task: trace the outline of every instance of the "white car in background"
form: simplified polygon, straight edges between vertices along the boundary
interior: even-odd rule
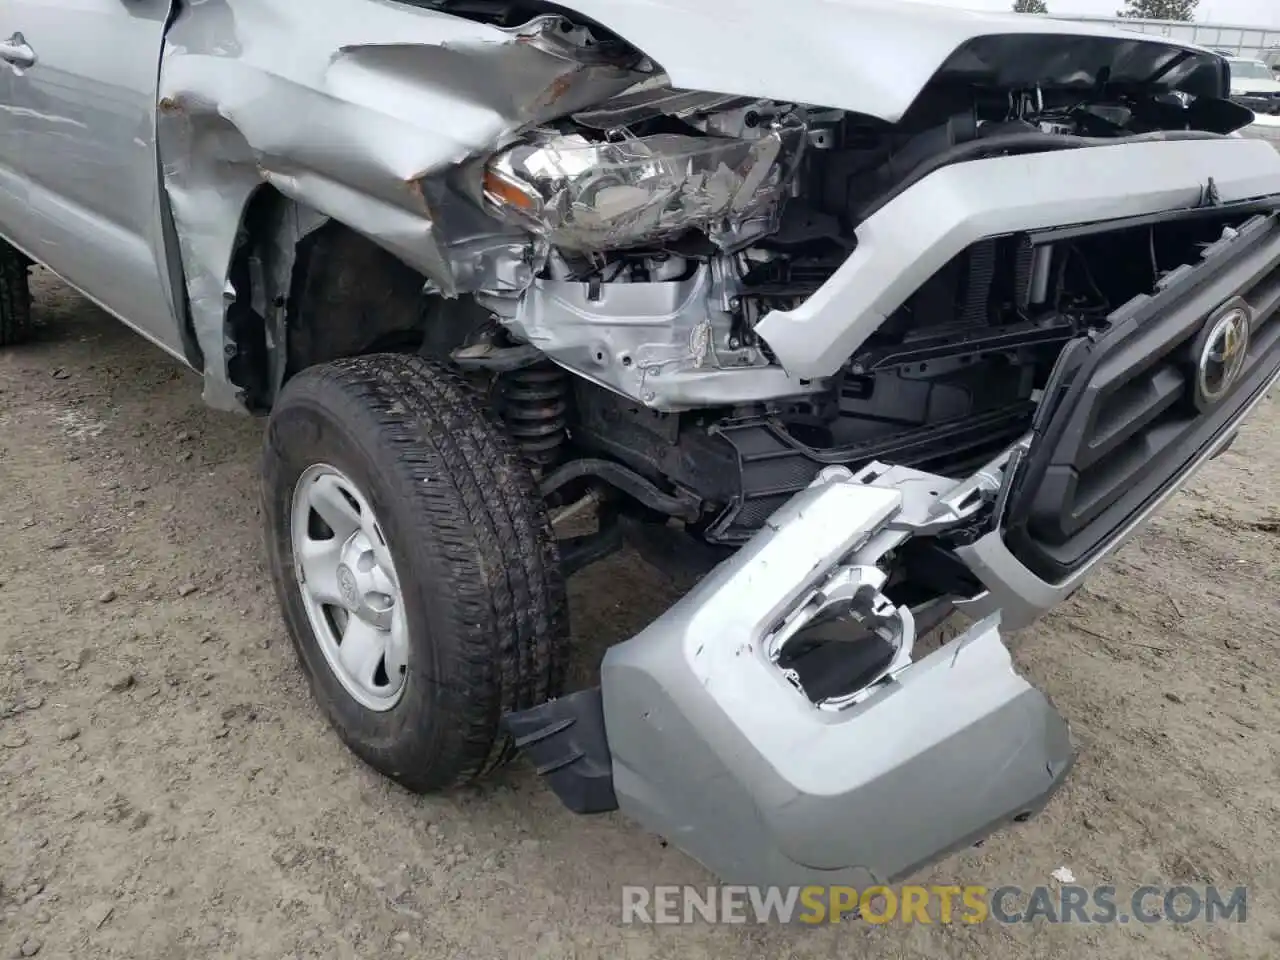
[[[1254,124],[1246,128],[1244,132],[1245,136],[1251,136],[1271,140],[1280,148],[1280,115],[1258,115]]]
[[[1252,110],[1261,117],[1280,115],[1280,81],[1266,63],[1260,60],[1240,58],[1228,58],[1230,73],[1230,95],[1233,100]]]

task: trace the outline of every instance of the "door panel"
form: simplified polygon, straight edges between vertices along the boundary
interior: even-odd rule
[[[17,137],[18,111],[14,99],[15,68],[0,60],[0,235],[14,244],[25,249],[22,227],[27,217],[27,192],[22,174],[18,151],[19,142]],[[16,29],[12,22],[12,5],[4,0],[0,0],[0,39],[12,36]]]
[[[29,225],[23,246],[34,257],[122,319],[173,352],[181,353],[182,346],[167,272],[160,218],[161,188],[154,138],[156,88],[164,30],[171,0],[0,0],[0,34],[12,23],[37,57],[34,65],[10,77],[18,165],[26,183]]]

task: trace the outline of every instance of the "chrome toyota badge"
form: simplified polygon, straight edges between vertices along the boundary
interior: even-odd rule
[[[1196,398],[1198,406],[1214,405],[1228,393],[1244,369],[1251,335],[1251,316],[1247,305],[1235,305],[1211,319],[1200,342],[1196,365]]]

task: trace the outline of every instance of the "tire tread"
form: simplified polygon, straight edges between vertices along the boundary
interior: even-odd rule
[[[564,680],[568,646],[567,597],[552,529],[531,473],[488,412],[480,407],[462,379],[438,362],[412,355],[376,354],[340,360],[308,369],[290,381],[285,394],[341,399],[373,423],[389,483],[394,483],[397,496],[417,500],[431,539],[442,557],[442,571],[454,600],[445,642],[458,689],[440,691],[453,727],[454,757],[441,762],[435,772],[401,771],[390,774],[411,788],[434,789],[467,783],[509,760],[513,747],[497,728],[502,713],[534,706],[558,694]]]
[[[20,344],[29,339],[32,327],[32,315],[28,273],[29,265],[24,256],[0,240],[0,348]]]

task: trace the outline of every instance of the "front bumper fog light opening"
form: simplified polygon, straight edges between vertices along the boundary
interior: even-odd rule
[[[768,655],[790,683],[819,708],[839,710],[859,702],[910,663],[916,634],[914,618],[909,608],[895,605],[882,591],[887,576],[879,568],[861,566],[842,569],[798,606],[767,640]]]

